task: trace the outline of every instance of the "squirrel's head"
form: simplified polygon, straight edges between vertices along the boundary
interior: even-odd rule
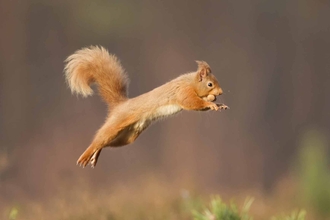
[[[209,65],[204,61],[196,61],[198,65],[198,67],[195,80],[197,81],[196,85],[197,85],[196,91],[199,97],[205,97],[211,95],[217,96],[222,94],[223,92],[215,76],[211,73],[211,69]]]

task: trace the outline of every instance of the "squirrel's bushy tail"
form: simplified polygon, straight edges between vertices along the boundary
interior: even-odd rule
[[[74,93],[80,94],[84,97],[94,94],[90,86],[94,82],[98,85],[98,89],[101,96],[110,106],[116,105],[118,103],[127,99],[128,77],[116,56],[109,53],[104,47],[92,46],[91,47],[82,49],[69,56],[65,61],[66,62],[65,71],[66,80],[73,94]]]

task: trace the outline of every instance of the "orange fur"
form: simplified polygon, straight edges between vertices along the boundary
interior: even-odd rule
[[[227,109],[228,107],[222,104],[213,103],[215,96],[221,95],[222,91],[216,78],[211,72],[210,66],[204,61],[196,61],[198,65],[197,71],[181,75],[175,79],[151,91],[131,99],[127,97],[128,78],[124,70],[116,56],[110,54],[102,47],[89,47],[77,51],[66,59],[65,73],[67,81],[73,93],[78,93],[87,96],[94,93],[89,84],[96,82],[101,96],[107,102],[111,109],[104,124],[97,132],[91,144],[80,157],[76,163],[84,167],[89,163],[94,167],[103,148],[108,146],[115,147],[123,146],[132,143],[152,122],[162,118],[167,117],[183,110],[212,110]]]
[[[77,51],[66,59],[65,73],[67,82],[73,93],[81,94],[82,96],[86,97],[93,94],[93,90],[89,87],[91,83],[96,82],[101,96],[107,102],[109,106],[112,106],[127,99],[128,77],[116,56],[109,54],[107,50],[102,47],[92,46],[91,47],[82,49]]]

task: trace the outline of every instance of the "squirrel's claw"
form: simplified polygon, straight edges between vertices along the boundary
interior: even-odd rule
[[[217,103],[217,107],[218,106],[220,110],[225,110],[229,109],[229,107],[221,103]]]

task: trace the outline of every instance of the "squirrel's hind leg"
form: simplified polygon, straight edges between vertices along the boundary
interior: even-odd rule
[[[119,135],[119,140],[121,140],[121,138],[126,138],[127,134],[122,132],[123,130],[127,129],[130,125],[135,123],[137,121],[136,117],[132,116],[124,118],[116,123],[111,123],[111,124],[106,122],[97,133],[92,143],[91,144],[78,159],[77,164],[84,167],[88,165],[89,162],[93,168],[96,164],[102,148],[107,146],[122,146],[128,144],[128,142],[123,142],[125,143],[120,142],[115,145],[114,145],[114,141]],[[124,137],[120,137],[120,134],[124,135]],[[131,140],[134,141],[134,139]]]

